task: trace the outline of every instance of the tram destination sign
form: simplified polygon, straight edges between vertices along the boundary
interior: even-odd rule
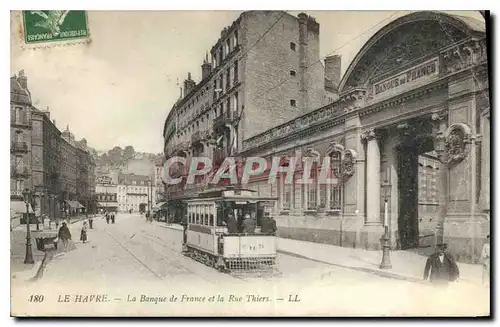
[[[418,65],[396,75],[383,80],[373,85],[373,98],[388,95],[393,95],[406,89],[410,86],[414,86],[420,83],[426,82],[438,75],[439,71],[438,57]]]

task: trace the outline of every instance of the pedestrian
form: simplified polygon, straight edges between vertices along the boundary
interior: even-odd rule
[[[108,225],[109,223],[110,217],[108,212],[106,212],[105,215],[106,221]]]
[[[482,281],[483,285],[489,284],[490,280],[490,235],[487,235],[485,244],[483,246],[481,253],[481,258],[483,271],[482,276]]]
[[[261,220],[261,232],[264,234],[275,235],[277,230],[277,228],[276,221],[271,217],[266,214]]]
[[[255,231],[256,226],[256,222],[255,219],[250,216],[250,214],[245,214],[244,219],[242,223],[242,233],[253,234]]]
[[[429,279],[432,284],[439,285],[447,285],[449,282],[458,281],[459,277],[459,269],[452,255],[447,250],[447,245],[442,243],[437,245],[437,251],[433,254],[429,256],[426,263],[424,271],[424,280]]]
[[[63,222],[58,232],[58,237],[61,241],[63,245],[63,249],[66,250],[68,249],[69,242],[71,239],[71,234],[68,227],[66,222]]]
[[[237,223],[232,213],[229,213],[224,221],[228,230],[229,235],[230,234],[234,234],[238,233]]]
[[[111,212],[111,219],[113,225],[115,222],[115,212]]]
[[[93,219],[91,216],[89,220],[89,225],[90,229],[93,229]]]
[[[84,244],[87,240],[87,223],[85,220],[82,226],[80,239]]]

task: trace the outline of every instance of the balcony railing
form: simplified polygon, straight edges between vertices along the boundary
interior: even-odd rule
[[[215,118],[213,122],[213,128],[214,130],[218,130],[222,128],[225,128],[227,124],[231,124],[232,122],[231,118],[225,113],[224,113]]]
[[[11,116],[11,126],[16,127],[31,127],[31,121],[29,118],[25,117],[16,118],[15,116]]]
[[[30,176],[29,172],[27,168],[23,168],[25,169],[12,169],[11,172],[11,177],[18,178],[26,178]]]
[[[23,199],[22,191],[18,190],[11,190],[10,193],[10,197],[12,198],[19,199]]]
[[[226,152],[222,149],[215,149],[213,153],[213,162],[214,166],[220,166],[226,157],[227,156]]]
[[[27,142],[12,142],[11,145],[11,153],[17,152],[20,153],[27,153],[28,151],[28,147],[26,143]]]

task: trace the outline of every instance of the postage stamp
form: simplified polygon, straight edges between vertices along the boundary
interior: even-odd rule
[[[74,40],[84,40],[90,38],[86,11],[76,10],[32,10],[22,12],[24,36],[24,42],[27,44],[34,44],[51,42]]]

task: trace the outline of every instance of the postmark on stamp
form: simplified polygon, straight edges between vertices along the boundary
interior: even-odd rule
[[[24,29],[24,41],[26,45],[62,41],[71,41],[78,40],[83,41],[88,40],[90,36],[88,26],[87,14],[86,11],[71,10],[32,10],[28,11],[23,11],[22,14]]]

